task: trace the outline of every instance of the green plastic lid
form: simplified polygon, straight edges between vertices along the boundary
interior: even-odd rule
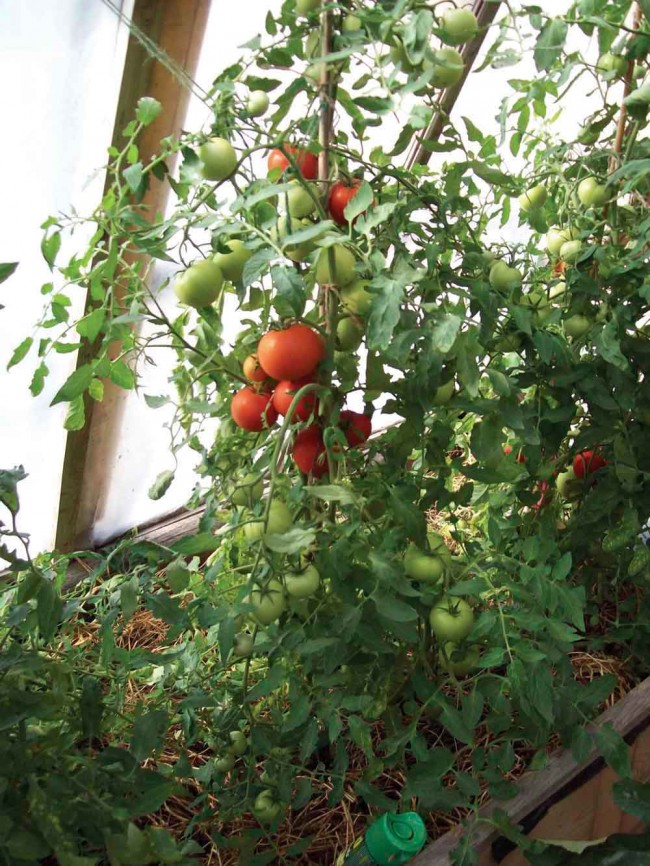
[[[369,853],[379,866],[394,866],[394,864],[405,864],[415,856],[422,848],[426,841],[426,829],[424,823],[418,814],[413,811],[400,814],[385,814],[371,825],[367,831],[365,841]]]

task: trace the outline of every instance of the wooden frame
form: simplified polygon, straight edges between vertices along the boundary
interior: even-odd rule
[[[594,840],[619,832],[641,832],[641,822],[620,810],[612,801],[611,788],[617,778],[594,747],[585,762],[577,763],[568,749],[556,752],[545,769],[525,774],[519,784],[519,793],[510,801],[490,802],[480,810],[480,817],[488,819],[495,809],[500,809],[531,838],[567,840]],[[592,730],[610,723],[632,746],[632,762],[634,775],[638,782],[650,781],[650,679],[649,677],[601,715],[592,725]],[[478,866],[524,866],[529,861],[489,824],[483,822],[472,835],[472,844],[478,854]],[[412,866],[451,866],[450,854],[469,831],[466,827],[458,826],[425,848],[412,862]]]
[[[138,98],[151,95],[163,105],[163,112],[144,132],[139,142],[141,157],[145,161],[155,154],[160,138],[177,133],[183,125],[190,94],[186,83],[195,73],[208,19],[211,0],[135,0],[132,22],[133,27],[128,46],[112,142],[122,147],[121,131],[134,116]],[[120,424],[128,394],[106,380],[103,402],[97,403],[85,396],[86,423],[83,430],[68,433],[64,459],[55,546],[60,552],[91,546],[93,525],[102,508],[108,489],[107,471],[117,450]],[[164,210],[168,196],[168,184],[154,181],[144,201],[153,214]],[[152,58],[145,42],[155,43],[186,75],[176,76],[161,62]],[[87,362],[92,354],[92,346],[81,352],[76,363],[78,367]]]

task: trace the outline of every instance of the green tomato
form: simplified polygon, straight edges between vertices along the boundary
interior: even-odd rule
[[[319,285],[331,285],[342,287],[349,285],[355,279],[355,258],[352,252],[346,247],[340,244],[336,244],[320,250],[316,264],[315,277]]]
[[[554,286],[549,289],[549,293],[548,298],[552,301],[562,296],[566,293],[566,284],[564,281],[560,281]]]
[[[605,185],[601,184],[593,177],[589,177],[582,180],[579,184],[577,190],[578,200],[586,207],[602,207],[609,201],[610,195]]]
[[[551,227],[546,234],[547,251],[551,254],[557,256],[564,243],[576,239],[579,233],[575,229],[569,228],[565,229],[561,229],[557,227]]]
[[[446,596],[435,605],[430,612],[429,619],[431,629],[436,638],[442,642],[452,641],[457,643],[463,640],[470,632],[474,623],[474,614],[471,607],[465,599]]]
[[[564,330],[566,335],[574,339],[578,339],[585,335],[589,330],[591,326],[591,321],[585,316],[578,314],[576,314],[564,320]]]
[[[202,173],[205,179],[216,182],[224,180],[232,175],[238,163],[237,155],[233,147],[226,139],[215,137],[201,145],[199,149],[199,155],[202,165]]]
[[[248,739],[242,731],[238,730],[234,730],[229,733],[230,746],[228,747],[228,751],[237,756],[241,756],[245,754],[248,748]]]
[[[244,245],[242,241],[238,239],[229,239],[225,244],[231,252],[225,253],[218,253],[213,256],[213,260],[220,268],[225,278],[233,282],[239,282],[242,278],[244,266],[252,255],[252,251],[248,250]]]
[[[254,644],[254,638],[249,632],[240,632],[239,634],[235,635],[233,652],[236,657],[241,658],[246,658],[252,655]]]
[[[211,259],[204,259],[193,263],[189,268],[177,277],[174,283],[174,292],[181,303],[196,308],[209,306],[219,297],[224,281],[223,273],[217,264]]]
[[[190,572],[184,560],[178,559],[168,565],[165,570],[165,578],[169,586],[173,592],[180,592],[186,589],[190,582]]]
[[[281,805],[275,798],[275,793],[270,789],[265,789],[256,797],[253,808],[253,813],[258,820],[263,823],[271,823],[280,815],[281,809]]]
[[[354,315],[364,317],[369,313],[373,297],[373,295],[365,289],[369,284],[369,280],[356,279],[341,290],[340,296],[342,305],[346,311]]]
[[[570,501],[579,497],[583,489],[583,485],[580,479],[576,478],[573,468],[569,467],[568,469],[558,475],[556,481],[556,488],[560,496],[565,500]]]
[[[433,396],[432,405],[439,406],[445,405],[450,402],[451,398],[453,397],[455,386],[455,381],[453,378],[437,388]]]
[[[449,45],[458,45],[470,41],[478,32],[479,28],[479,24],[475,14],[469,8],[455,8],[446,12],[443,16],[441,22],[442,31],[440,35],[441,40]]]
[[[546,201],[547,197],[547,192],[544,186],[539,184],[526,191],[518,199],[521,209],[525,211],[532,211],[540,209]]]
[[[440,556],[433,554],[427,554],[421,551],[414,545],[409,545],[404,557],[404,568],[406,573],[411,579],[423,582],[432,583],[438,583],[442,580],[445,570],[445,564]]]
[[[285,503],[279,500],[273,500],[271,504],[268,518],[267,527],[265,532],[263,519],[245,524],[243,528],[246,538],[251,542],[260,540],[266,534],[281,534],[287,532],[293,524],[293,520],[290,512]]]
[[[270,100],[268,95],[265,91],[255,90],[250,93],[247,102],[247,111],[250,117],[262,117],[267,111],[270,104]]]
[[[227,753],[214,759],[214,766],[217,771],[222,773],[226,773],[233,769],[235,762],[235,755],[231,753]]]
[[[438,656],[440,667],[450,673],[457,677],[468,675],[478,664],[480,657],[479,649],[475,646],[464,649],[459,648],[456,642],[446,642],[441,649]]]
[[[297,14],[305,17],[320,9],[320,0],[295,0],[295,9]]]
[[[308,35],[305,40],[304,47],[304,56],[307,58],[313,58],[321,55],[321,35],[319,29],[313,29]]]
[[[286,608],[286,599],[283,585],[277,579],[271,579],[265,587],[252,590],[248,599],[253,608],[253,615],[259,624],[263,626],[269,625],[280,617]]]
[[[522,340],[519,334],[513,332],[509,332],[499,338],[495,344],[496,351],[505,353],[510,352],[518,352],[521,348]]]
[[[575,264],[581,255],[582,249],[582,243],[578,240],[570,240],[562,244],[559,253],[559,258],[563,261],[570,264]]]
[[[433,71],[431,82],[433,87],[437,87],[444,88],[455,85],[462,78],[465,66],[462,56],[456,49],[448,47],[444,47],[434,51],[432,55]]]
[[[447,562],[451,562],[452,555],[444,540],[443,536],[439,533],[431,530],[427,532],[427,542],[429,550]]]
[[[356,350],[360,345],[363,339],[364,333],[363,327],[350,317],[344,317],[337,322],[336,335],[337,350],[350,352]]]
[[[619,55],[615,55],[608,51],[600,57],[596,65],[596,70],[608,79],[614,77],[619,78],[624,76],[627,69],[627,60]]]
[[[320,575],[316,568],[310,564],[305,569],[300,572],[294,573],[289,573],[285,575],[284,582],[287,594],[295,599],[304,599],[312,597],[318,591],[320,584]]]
[[[500,259],[491,266],[489,274],[489,282],[491,287],[499,291],[511,291],[520,287],[522,282],[522,274],[518,269],[509,266]]]
[[[357,32],[361,29],[362,25],[361,19],[357,16],[353,14],[348,14],[343,18],[342,27],[342,32],[350,33],[353,32]]]
[[[231,497],[232,503],[237,506],[246,506],[250,507],[262,498],[263,490],[263,482],[261,478],[254,473],[249,473],[243,477],[234,491]]]
[[[294,218],[301,219],[311,215],[316,208],[316,204],[310,192],[298,181],[292,181],[289,189],[287,193],[287,209],[289,214]]]

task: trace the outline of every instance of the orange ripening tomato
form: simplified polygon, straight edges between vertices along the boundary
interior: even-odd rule
[[[252,354],[245,359],[243,366],[243,372],[245,377],[250,381],[258,383],[262,382],[268,378],[266,371],[260,365],[256,355]]]
[[[591,450],[586,450],[574,456],[573,465],[573,470],[576,477],[581,479],[593,473],[607,465],[607,462],[601,454]]]
[[[298,433],[296,437],[292,452],[293,459],[298,469],[305,474],[310,474],[315,478],[320,478],[329,470],[326,455],[326,450],[323,440],[322,429],[317,425],[313,425]]]
[[[566,262],[559,260],[554,263],[552,272],[553,276],[559,276],[563,275],[566,269]]]
[[[297,380],[298,381],[284,380],[276,385],[273,395],[273,406],[280,415],[284,416],[288,413],[296,392],[302,387],[311,381],[307,379]],[[306,421],[313,414],[316,404],[316,396],[314,392],[310,392],[302,397],[293,411],[291,421]]]
[[[340,225],[345,226],[348,222],[345,217],[344,212],[346,206],[356,194],[362,182],[360,179],[354,179],[350,182],[342,181],[338,181],[333,184],[330,190],[328,200],[328,210],[333,220]]]
[[[246,386],[239,391],[233,396],[231,404],[231,415],[235,423],[241,428],[250,432],[261,432],[265,427],[269,427],[277,421],[278,414],[272,404],[272,394],[256,392],[253,388]]]
[[[264,370],[274,379],[295,381],[310,376],[325,356],[325,344],[321,336],[311,328],[302,324],[295,324],[284,329],[270,331],[262,337],[258,345],[257,354],[258,360]]]
[[[370,416],[350,410],[342,410],[340,414],[341,427],[348,443],[350,447],[354,447],[365,442],[370,437],[372,430],[372,420]]]
[[[306,150],[288,145],[284,146],[285,151],[291,155],[295,161],[300,175],[307,180],[314,180],[318,178],[318,157],[314,154]],[[279,149],[273,149],[268,157],[267,162],[268,172],[278,168],[283,172],[292,165],[283,151]]]

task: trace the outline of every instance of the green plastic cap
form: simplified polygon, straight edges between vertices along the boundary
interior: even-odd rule
[[[401,814],[386,814],[377,820],[368,828],[365,839],[369,853],[379,866],[393,866],[406,863],[414,857],[424,846],[427,836],[424,823],[418,814],[414,812],[406,812]]]

